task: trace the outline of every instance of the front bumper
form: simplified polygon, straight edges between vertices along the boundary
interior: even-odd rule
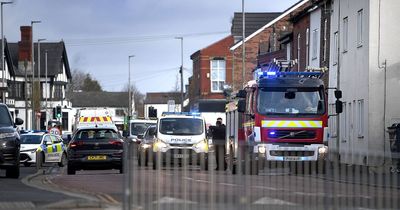
[[[77,169],[111,169],[113,168],[118,169],[122,167],[123,161],[123,153],[120,151],[110,152],[104,153],[97,151],[91,151],[93,152],[85,153],[80,153],[70,152],[68,155],[68,165]],[[94,157],[92,156],[99,157],[105,157],[105,159],[89,159],[89,157]]]
[[[19,164],[19,147],[10,147],[6,148],[0,148],[0,168],[2,168],[10,166],[15,166]]]
[[[163,163],[182,163],[186,162],[189,164],[194,165],[198,165],[202,162],[204,161],[208,161],[208,153],[202,152],[198,153],[191,149],[177,148],[172,148],[164,152],[153,152],[154,160],[159,161]]]
[[[264,159],[268,161],[287,161],[291,162],[302,161],[312,161],[323,160],[326,158],[328,149],[326,145],[320,144],[300,145],[280,144],[259,144],[254,147],[254,153],[258,153],[258,157]]]
[[[36,151],[21,151],[20,154],[20,162],[23,163],[36,163]]]

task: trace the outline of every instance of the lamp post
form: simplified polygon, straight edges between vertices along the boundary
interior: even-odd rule
[[[181,61],[180,72],[179,70],[180,74],[181,82],[180,81],[181,85],[181,91],[180,89],[181,95],[181,112],[183,112],[183,102],[184,98],[183,87],[183,37],[175,37],[175,39],[180,39],[181,41]]]
[[[35,114],[34,97],[33,99],[34,93],[34,74],[35,76],[34,67],[34,49],[33,32],[33,25],[37,23],[41,23],[41,21],[31,21],[31,38],[32,42],[31,57],[32,65],[31,63],[32,71],[32,80],[31,95],[31,99],[32,117],[32,128],[35,129],[36,127],[36,118]]]
[[[38,73],[37,78],[39,85],[39,89],[38,87],[36,91],[38,91],[37,95],[39,96],[39,101],[41,97],[40,94],[40,81],[41,69],[40,60],[41,62],[40,55],[41,55],[40,42],[45,40],[47,39],[38,39]],[[40,128],[40,126],[36,125],[35,124],[36,128]],[[38,107],[39,111],[41,109],[40,106]],[[38,124],[37,121],[36,124]]]
[[[45,99],[45,114],[46,112],[45,117],[46,115],[45,120],[46,131],[48,128],[47,129],[48,121],[47,119],[48,115],[48,96],[47,79],[47,70],[48,64],[47,60],[48,52],[46,49],[45,54],[45,97],[44,95]]]
[[[12,4],[12,2],[1,2],[1,37],[2,41],[1,52],[2,57],[1,59],[2,65],[1,70],[2,68],[2,86],[4,89],[2,93],[2,102],[5,103],[5,90],[6,84],[5,75],[6,77],[5,70],[5,64],[4,45],[5,45],[3,29],[3,5],[6,4]]]
[[[242,81],[244,86],[245,80],[245,19],[244,4],[244,0],[242,0]]]
[[[130,68],[131,64],[130,65],[131,58],[135,57],[135,55],[131,55],[129,56],[128,57],[128,72],[129,70],[128,75],[128,118],[130,121],[131,114],[132,112],[131,108],[132,106],[131,102],[132,104],[131,91],[131,80],[130,78],[131,72]]]

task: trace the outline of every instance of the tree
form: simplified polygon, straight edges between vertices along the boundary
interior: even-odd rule
[[[137,114],[137,116],[139,116],[143,117],[144,115],[144,103],[145,95],[141,93],[135,85],[136,84],[131,84],[131,92],[133,96],[134,105],[134,109]],[[129,91],[129,85],[127,84],[125,84],[122,90],[122,91],[127,92]],[[129,110],[126,110],[126,114],[128,111]]]
[[[88,72],[88,74],[86,74],[86,77],[83,82],[82,91],[88,92],[91,91],[102,91],[102,88],[97,80],[91,78],[91,76]]]
[[[69,92],[84,91],[102,91],[102,87],[96,79],[93,79],[90,73],[86,73],[79,69],[75,69],[71,71],[72,77],[72,79],[70,83],[67,88],[68,93]]]

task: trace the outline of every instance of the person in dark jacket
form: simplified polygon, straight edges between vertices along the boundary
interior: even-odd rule
[[[226,130],[225,125],[223,125],[221,121],[217,120],[216,125],[211,127],[212,140],[213,142],[216,160],[216,164],[217,164],[216,170],[221,170],[223,165],[224,170],[226,169],[225,156],[225,146]]]

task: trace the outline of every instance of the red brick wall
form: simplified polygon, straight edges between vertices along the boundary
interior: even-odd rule
[[[210,67],[210,63],[213,58],[223,58],[226,62],[226,83],[229,84],[231,83],[232,67],[232,57],[231,53],[229,49],[233,44],[233,36],[228,36],[193,54],[191,58],[193,61],[193,69],[192,86],[189,88],[194,90],[190,97],[190,101],[192,102],[198,99],[224,99],[223,93],[211,93]]]
[[[292,58],[294,59],[298,59],[298,63],[295,67],[296,71],[299,68],[300,71],[304,71],[306,67],[307,65],[308,67],[308,59],[307,59],[310,53],[309,44],[308,44],[308,48],[306,43],[307,36],[310,44],[310,31],[307,35],[307,27],[309,30],[310,24],[310,17],[308,12],[307,14],[293,24],[293,31]],[[298,40],[298,36],[300,33],[300,43]],[[297,49],[300,45],[300,50]],[[298,45],[299,42],[299,46]]]

